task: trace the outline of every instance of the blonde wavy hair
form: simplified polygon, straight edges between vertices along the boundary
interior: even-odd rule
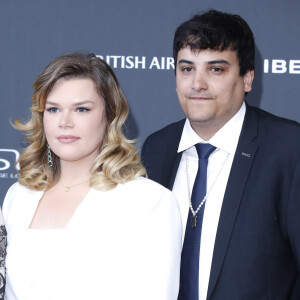
[[[13,127],[25,132],[24,135],[28,144],[22,153],[19,159],[20,169],[19,183],[29,188],[36,190],[46,190],[50,188],[59,181],[60,173],[60,158],[51,152],[53,164],[52,168],[48,166],[47,142],[43,126],[43,114],[47,97],[55,83],[62,78],[88,78],[92,79],[96,86],[98,92],[102,99],[105,108],[106,126],[103,142],[99,141],[99,154],[96,158],[90,171],[91,172],[90,185],[99,190],[108,190],[112,189],[119,183],[124,183],[137,177],[146,175],[146,172],[140,161],[140,158],[134,145],[135,141],[127,139],[124,134],[122,129],[129,111],[128,105],[115,74],[108,64],[93,54],[87,54],[75,53],[58,57],[48,64],[41,74],[37,77],[33,84],[34,92],[32,97],[31,118],[28,122],[24,123],[17,119]]]

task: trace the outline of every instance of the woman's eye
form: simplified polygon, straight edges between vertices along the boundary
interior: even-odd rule
[[[86,107],[78,107],[76,110],[79,112],[86,112],[90,111],[90,109]]]
[[[51,107],[46,109],[47,112],[54,113],[58,112],[58,108],[56,107]]]

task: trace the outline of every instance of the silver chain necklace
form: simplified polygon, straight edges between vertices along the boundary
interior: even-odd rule
[[[229,157],[229,152],[227,155],[222,165],[215,178],[206,194],[200,203],[196,210],[194,210],[192,205],[191,198],[190,184],[189,173],[189,164],[188,155],[187,151],[185,151],[186,165],[186,169],[187,187],[188,193],[189,207],[192,214],[191,226],[194,227],[196,227],[197,223],[197,214],[206,201],[208,196],[213,188],[221,173]]]
[[[60,185],[64,188],[65,192],[70,192],[71,189],[75,187],[80,185],[89,181],[89,179],[88,179],[84,181],[71,186],[64,186],[61,182]]]

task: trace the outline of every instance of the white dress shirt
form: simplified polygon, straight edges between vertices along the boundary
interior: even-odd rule
[[[191,224],[186,224],[189,211],[189,204],[187,182],[187,176],[189,176],[190,188],[191,194],[198,168],[198,157],[196,149],[194,145],[198,143],[209,143],[217,148],[209,157],[207,172],[207,193],[214,182],[212,190],[208,194],[205,206],[202,228],[200,247],[199,272],[199,300],[205,300],[207,295],[214,246],[219,219],[221,209],[224,195],[235,152],[237,147],[238,142],[246,110],[245,102],[233,118],[229,121],[207,142],[200,138],[192,128],[188,119],[186,120],[177,152],[183,152],[175,180],[173,190],[179,203],[183,227],[183,233],[185,233],[185,227]],[[219,173],[228,155],[228,158],[220,174]],[[188,169],[187,171],[186,154],[188,157]],[[198,208],[193,207],[194,211]],[[214,180],[219,176],[217,180]]]
[[[139,178],[118,186],[110,191],[98,191],[92,188],[77,208],[66,228],[44,230],[28,229],[43,192],[31,190],[17,183],[10,188],[4,201],[3,212],[8,234],[7,263],[7,284],[5,294],[5,300],[120,300],[176,300],[178,294],[182,232],[180,215],[176,199],[171,192],[153,181],[143,178]]]

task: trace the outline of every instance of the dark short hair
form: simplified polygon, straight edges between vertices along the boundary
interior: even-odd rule
[[[178,52],[183,48],[190,47],[192,51],[198,51],[208,49],[218,51],[222,51],[229,50],[236,51],[239,60],[240,74],[242,77],[248,70],[254,70],[255,46],[253,34],[248,24],[240,16],[221,12],[214,10],[210,10],[200,15],[196,15],[187,21],[181,24],[177,29],[175,33],[173,45],[173,55],[176,69]]]

